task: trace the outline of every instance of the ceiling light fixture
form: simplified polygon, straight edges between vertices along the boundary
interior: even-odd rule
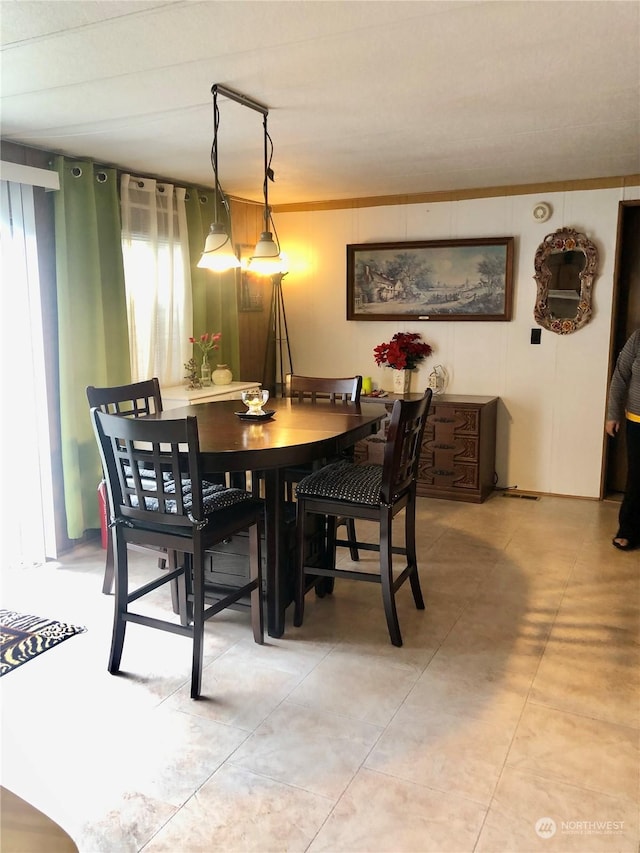
[[[220,87],[214,84],[211,90],[213,97],[213,116],[214,132],[211,153],[211,162],[215,180],[214,191],[214,221],[210,226],[202,255],[197,265],[198,267],[216,272],[224,272],[240,266],[240,262],[233,249],[233,245],[225,227],[218,220],[218,199],[220,198],[228,211],[228,205],[219,181],[218,166],[218,140],[219,112],[217,102],[217,95]]]

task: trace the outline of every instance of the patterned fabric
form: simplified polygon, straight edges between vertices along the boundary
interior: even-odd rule
[[[229,488],[221,484],[214,484],[203,480],[202,485],[203,510],[205,515],[227,508],[244,501],[253,499],[252,493],[233,487]],[[184,508],[187,513],[191,510],[192,503],[191,494],[191,479],[184,479],[182,483],[182,493],[184,497]],[[157,498],[145,497],[145,509],[151,511],[159,511],[159,505]],[[166,504],[166,513],[177,513],[177,505],[175,501],[168,500]],[[165,491],[169,493],[175,492],[175,481],[165,482]],[[156,488],[155,481],[145,481],[145,490],[155,492]],[[131,504],[134,508],[139,506],[137,496],[131,495]],[[130,486],[134,486],[132,480]]]
[[[86,628],[42,618],[38,616],[28,615],[6,610],[0,610],[0,675],[4,675],[29,660],[75,634],[85,632]]]
[[[359,465],[346,462],[338,462],[326,466],[301,480],[296,487],[296,495],[322,497],[375,506],[380,505],[380,492],[382,480],[382,465]]]
[[[606,420],[624,421],[625,411],[635,414],[640,414],[640,330],[636,330],[628,339],[618,357],[609,390]]]

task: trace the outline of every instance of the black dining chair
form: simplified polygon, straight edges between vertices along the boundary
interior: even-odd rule
[[[332,463],[302,479],[297,485],[296,579],[294,625],[301,626],[303,621],[305,592],[316,584],[318,577],[339,578],[380,583],[390,641],[396,646],[403,645],[394,594],[409,579],[416,609],[425,609],[418,574],[415,531],[416,479],[421,445],[432,394],[428,388],[423,397],[416,401],[396,400],[391,415],[382,465],[355,464],[343,461]],[[379,523],[379,543],[355,542],[359,549],[379,552],[379,573],[336,568],[336,546],[351,547],[351,541],[336,539],[337,518],[372,520]],[[319,514],[327,517],[327,566],[305,566],[305,541],[308,515]],[[394,546],[392,540],[393,518],[404,509],[405,546]],[[405,568],[393,578],[393,554],[405,556]]]
[[[286,396],[299,402],[326,399],[333,403],[338,402],[359,403],[362,389],[362,375],[350,377],[334,378],[305,376],[291,373],[285,377]],[[308,466],[298,466],[284,469],[283,476],[288,500],[293,500],[294,485],[313,471],[334,460],[325,459]],[[353,561],[359,561],[359,554],[355,544],[356,538],[355,521],[351,519],[340,519],[338,523],[346,525],[348,537],[351,543],[350,556]],[[316,585],[316,590],[321,596],[325,590],[331,589],[331,584],[325,583]],[[353,447],[344,453],[344,458],[353,460]]]
[[[331,403],[342,402],[359,403],[362,389],[362,375],[357,375],[350,377],[319,377],[288,373],[285,378],[285,396],[300,403],[325,400]],[[292,502],[294,497],[294,486],[307,475],[333,460],[323,459],[312,464],[287,467],[282,472],[287,501]],[[350,550],[351,557],[355,562],[360,558],[355,544],[356,534],[354,521],[350,519],[340,523],[347,524],[348,536],[354,544]],[[330,587],[329,581],[317,584],[316,590],[320,596]],[[259,494],[262,474],[258,472],[254,479],[254,493]],[[352,449],[349,449],[343,458],[353,458]]]
[[[88,386],[86,392],[90,409],[97,406],[105,413],[117,414],[126,417],[139,417],[163,411],[163,407],[159,380],[155,377],[150,379],[119,386],[103,387]],[[112,593],[114,580],[114,557],[112,540],[105,529],[102,535],[106,545],[105,567],[102,592],[107,595]],[[106,482],[104,478],[98,487],[98,499],[103,527],[106,527],[109,512]],[[162,569],[166,567],[167,558],[171,561],[171,555],[167,555],[163,548],[158,559],[158,567]],[[177,606],[175,587],[171,587],[175,613]],[[157,554],[159,550],[145,547],[140,550],[152,550]]]
[[[226,608],[246,602],[249,595],[253,633],[256,643],[263,643],[261,544],[264,504],[247,491],[203,480],[196,417],[174,420],[134,419],[104,413],[98,408],[92,408],[91,413],[108,489],[115,560],[115,601],[112,640],[108,666],[109,672],[116,673],[120,670],[126,627],[129,622],[190,637],[192,642],[191,698],[198,698],[201,690],[204,628],[205,622]],[[205,551],[243,530],[249,530],[249,582],[232,588],[209,575],[205,585]],[[181,564],[134,589],[129,589],[128,550],[130,544],[150,544],[178,553]],[[130,605],[167,583],[178,581],[181,614],[189,613],[188,624],[179,624],[131,610]]]

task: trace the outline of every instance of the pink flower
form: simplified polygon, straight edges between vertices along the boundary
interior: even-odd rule
[[[203,354],[206,355],[211,350],[219,350],[219,342],[222,336],[221,332],[215,333],[210,333],[206,332],[201,334],[199,339],[192,337],[189,338],[189,342],[198,346]]]

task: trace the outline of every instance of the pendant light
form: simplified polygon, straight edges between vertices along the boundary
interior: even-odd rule
[[[264,181],[263,185],[264,203],[264,230],[261,234],[250,259],[248,267],[249,271],[263,275],[270,275],[286,273],[286,262],[282,257],[268,201],[268,182],[274,180],[274,174],[271,168],[270,163],[273,152],[273,144],[268,132],[267,123],[268,113],[264,112],[263,117],[264,143]]]
[[[215,183],[214,194],[214,221],[210,226],[210,230],[207,236],[203,252],[197,267],[217,272],[223,272],[240,266],[240,262],[233,249],[231,240],[223,224],[218,221],[218,200],[219,196],[226,205],[226,201],[219,182],[218,171],[218,138],[219,112],[217,103],[218,85],[212,86],[214,134],[211,152],[211,162],[214,174]]]

